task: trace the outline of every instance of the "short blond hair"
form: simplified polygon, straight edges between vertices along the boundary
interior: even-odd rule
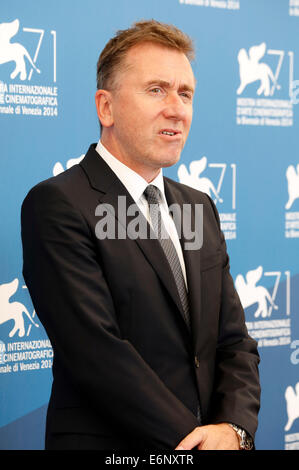
[[[124,68],[124,60],[129,49],[140,43],[149,42],[165,46],[165,47],[178,50],[186,55],[190,62],[194,59],[194,49],[193,42],[189,36],[173,25],[162,23],[155,20],[143,20],[135,23],[129,28],[125,30],[119,30],[114,37],[109,40],[100,55],[97,64],[97,89],[102,89],[113,90],[116,86],[116,73]]]

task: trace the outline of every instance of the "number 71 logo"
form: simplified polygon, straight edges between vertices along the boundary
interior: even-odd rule
[[[33,63],[35,64],[37,60],[40,50],[44,37],[45,31],[44,29],[28,28],[23,28],[24,33],[25,32],[39,35],[36,47],[33,58]],[[51,32],[53,44],[53,82],[56,82],[56,77],[57,73],[56,68],[56,32],[57,31],[53,30]],[[31,67],[28,77],[29,82],[31,80],[34,67]]]
[[[235,285],[244,309],[257,303],[257,308],[254,314],[255,318],[260,316],[263,318],[270,317],[273,310],[278,310],[278,307],[275,303],[280,282],[282,275],[282,271],[275,271],[263,272],[263,267],[259,265],[259,267],[246,273],[246,281],[242,274],[238,274],[236,278]],[[285,271],[286,281],[286,315],[290,315],[290,271]],[[257,285],[262,277],[263,273],[267,277],[274,277],[274,286],[271,294],[268,289],[262,285]]]
[[[237,168],[235,163],[230,164],[230,168],[227,163],[208,163],[206,155],[199,160],[192,161],[189,165],[189,172],[185,164],[181,164],[178,169],[178,177],[180,182],[208,194],[214,200],[215,204],[224,202],[220,194],[224,179],[225,173],[230,169],[232,176],[232,186],[231,195],[232,209],[236,210],[236,172]],[[201,174],[208,168],[214,169],[218,170],[218,180],[215,184],[215,178],[210,178],[210,171],[209,173],[209,177]]]

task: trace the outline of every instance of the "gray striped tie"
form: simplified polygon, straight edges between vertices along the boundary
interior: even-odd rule
[[[160,199],[160,191],[155,185],[148,185],[144,192],[144,194],[148,202],[150,213],[150,217],[153,229],[160,243],[171,268],[179,294],[183,309],[185,321],[190,331],[190,320],[188,296],[182,271],[179,259],[175,248],[172,241],[163,224],[161,214],[159,203]],[[199,404],[198,402],[197,411],[197,418],[200,425],[201,423],[201,413]]]
[[[160,191],[155,185],[148,185],[144,192],[146,198],[150,209],[150,217],[153,229],[161,245],[169,264],[174,277],[177,288],[183,309],[185,321],[190,331],[190,320],[188,296],[182,271],[178,255],[173,243],[163,224],[161,214],[159,203],[160,199]]]

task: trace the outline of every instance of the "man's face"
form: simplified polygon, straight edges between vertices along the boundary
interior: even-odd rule
[[[188,135],[192,119],[192,102],[195,85],[194,75],[190,63],[184,54],[175,50],[151,43],[143,43],[133,47],[128,51],[125,61],[125,70],[119,72],[116,78],[118,85],[117,89],[111,93],[113,124],[109,129],[109,141],[105,143],[105,130],[102,137],[104,145],[108,144],[108,148],[117,158],[149,181],[152,176],[152,180],[161,167],[167,167],[174,164],[178,161]]]

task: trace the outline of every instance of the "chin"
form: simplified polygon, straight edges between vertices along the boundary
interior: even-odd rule
[[[174,165],[179,161],[181,153],[180,153],[176,155],[167,159],[167,160],[162,161],[162,158],[161,161],[161,167],[169,167]]]

